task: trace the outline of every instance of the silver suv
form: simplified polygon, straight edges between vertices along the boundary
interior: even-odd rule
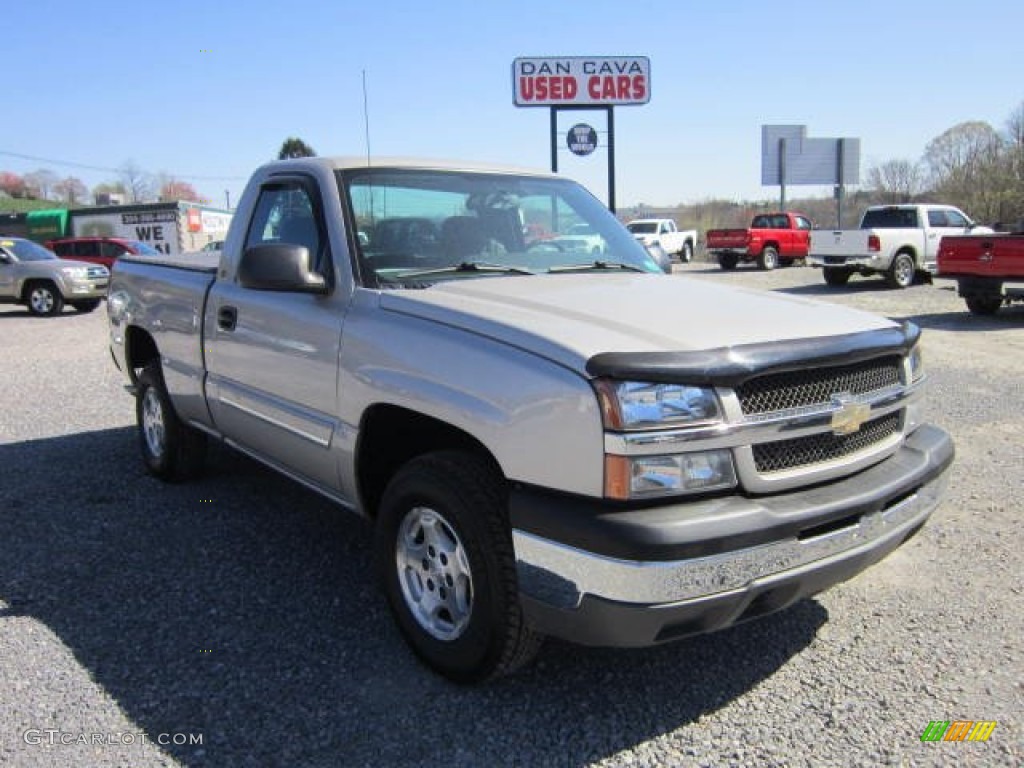
[[[106,267],[83,262],[61,259],[52,252],[33,241],[19,238],[0,237],[0,303],[24,304],[33,315],[50,316],[58,314],[66,302],[80,312],[92,312],[106,295],[110,275]]]

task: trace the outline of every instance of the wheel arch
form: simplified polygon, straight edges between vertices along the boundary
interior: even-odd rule
[[[161,357],[155,341],[150,333],[144,329],[137,326],[129,326],[125,334],[125,361],[128,374],[133,384],[137,384],[138,372],[154,361],[159,362]]]
[[[388,404],[377,404],[368,408],[361,419],[358,442],[355,451],[355,471],[359,500],[364,513],[371,519],[375,517],[387,483],[399,468],[415,457],[438,450],[459,450],[481,456],[500,474],[501,469],[497,459],[478,439],[461,429],[439,419],[399,406]]]

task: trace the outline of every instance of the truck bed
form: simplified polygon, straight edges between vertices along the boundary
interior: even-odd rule
[[[196,251],[175,255],[148,256],[144,255],[128,255],[121,257],[120,261],[133,262],[170,267],[214,274],[219,264],[220,252],[206,251]]]
[[[942,239],[938,254],[938,267],[940,276],[954,277],[959,275],[1012,278],[1020,279],[1024,278],[1024,234],[977,235],[951,236]]]

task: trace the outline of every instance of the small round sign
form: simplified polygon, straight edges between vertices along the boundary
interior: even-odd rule
[[[597,131],[592,126],[585,124],[578,124],[570,128],[566,136],[567,145],[570,151],[575,154],[581,156],[585,156],[591,153],[596,149],[598,141]]]

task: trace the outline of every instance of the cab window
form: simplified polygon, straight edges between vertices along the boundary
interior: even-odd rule
[[[316,269],[321,269],[324,258],[324,241],[315,213],[314,201],[304,186],[296,183],[268,185],[260,193],[246,240],[246,249],[254,246],[270,244],[287,244],[305,246],[309,251]]]

